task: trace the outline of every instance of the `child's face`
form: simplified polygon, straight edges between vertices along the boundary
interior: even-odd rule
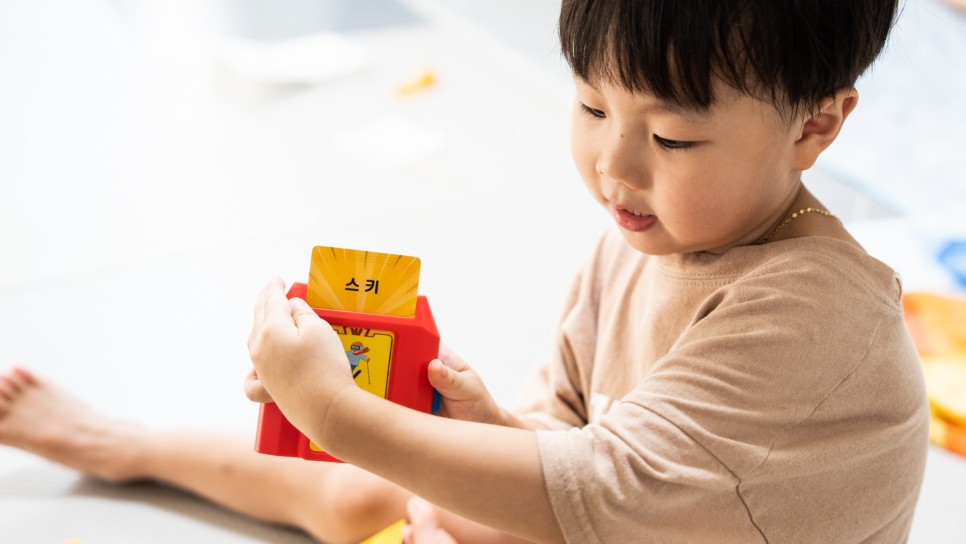
[[[799,187],[799,171],[792,169],[794,143],[801,134],[801,124],[783,121],[774,107],[722,85],[716,88],[716,105],[706,114],[667,110],[653,97],[602,84],[595,86],[578,79],[572,130],[572,150],[576,165],[593,196],[611,213],[628,242],[641,252],[656,255],[701,251],[722,252],[731,247],[754,242],[776,222],[792,202]]]

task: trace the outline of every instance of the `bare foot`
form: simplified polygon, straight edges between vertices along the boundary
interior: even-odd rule
[[[7,372],[0,372],[0,444],[24,450],[104,480],[118,482],[135,479],[142,476],[133,471],[135,457],[143,432],[136,426],[104,418],[70,395],[24,369],[14,368]]]

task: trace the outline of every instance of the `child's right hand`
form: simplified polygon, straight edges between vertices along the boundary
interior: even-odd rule
[[[244,390],[248,399],[254,402],[261,403],[269,403],[273,402],[272,398],[262,385],[253,366],[249,371],[245,378],[244,386]]]
[[[443,396],[439,414],[454,419],[500,425],[504,424],[502,412],[486,388],[478,374],[462,359],[446,346],[441,344],[439,358],[430,362],[428,371],[430,384]]]

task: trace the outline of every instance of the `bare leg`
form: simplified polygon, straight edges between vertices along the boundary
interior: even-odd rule
[[[110,482],[150,479],[161,481],[189,491],[225,507],[264,521],[297,527],[328,543],[357,542],[405,516],[405,505],[411,494],[398,486],[349,465],[314,462],[256,454],[250,441],[240,437],[188,431],[154,432],[103,417],[53,385],[19,368],[0,376],[0,444],[16,447]],[[441,511],[440,524],[462,542],[499,542],[506,536]]]

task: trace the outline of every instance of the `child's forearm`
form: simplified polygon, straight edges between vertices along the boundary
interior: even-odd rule
[[[395,405],[359,390],[346,389],[334,400],[324,420],[314,421],[306,434],[332,454],[398,484],[446,509],[495,528],[538,542],[563,542],[544,483],[536,437],[532,431],[435,417]]]

